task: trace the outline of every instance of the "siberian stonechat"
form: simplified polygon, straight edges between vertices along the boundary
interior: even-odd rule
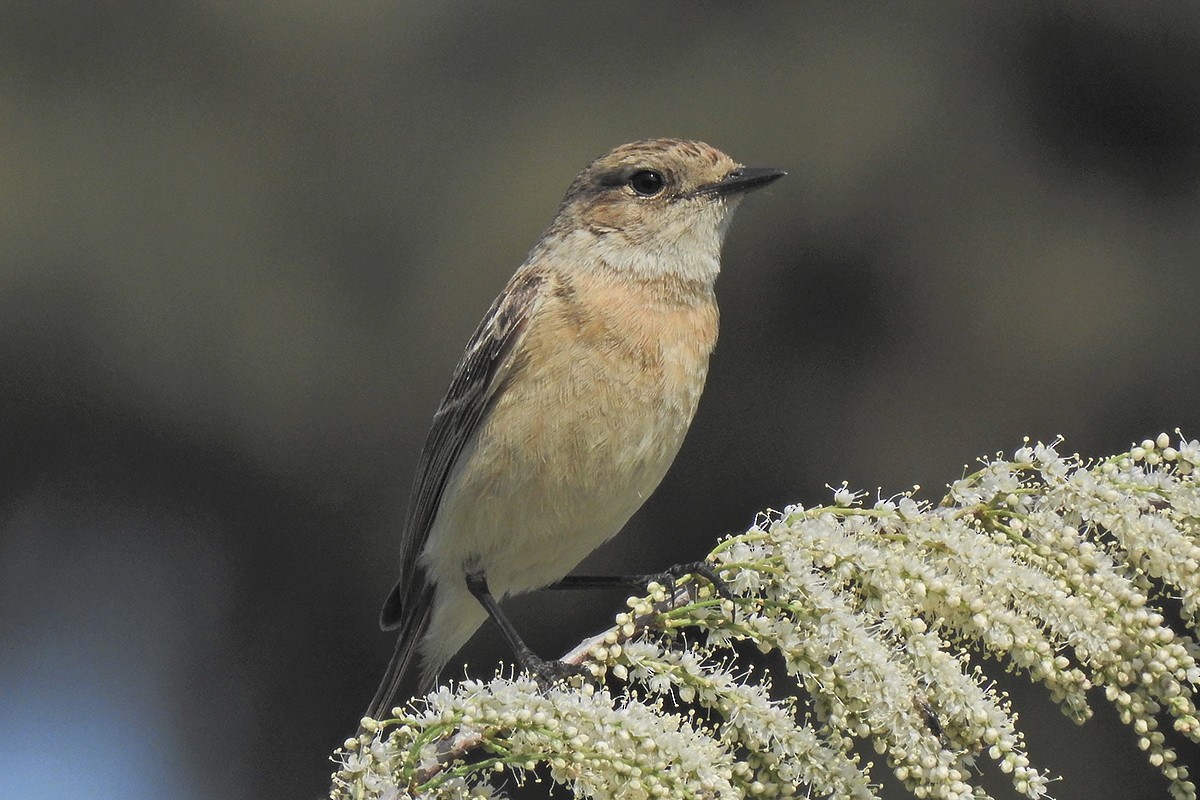
[[[557,582],[599,545],[616,534],[656,487],[677,454],[696,410],[719,327],[714,290],[723,238],[741,196],[786,174],[776,169],[745,168],[717,149],[696,141],[653,139],[625,144],[589,163],[572,183],[554,219],[482,320],[456,369],[420,457],[401,543],[401,575],[380,613],[383,629],[400,629],[396,649],[368,716],[384,716],[402,679],[418,653],[425,688],[491,613],[526,666],[547,667],[528,650],[499,610],[497,599]]]

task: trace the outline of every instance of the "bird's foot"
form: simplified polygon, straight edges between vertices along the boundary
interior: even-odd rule
[[[542,659],[531,652],[521,653],[520,661],[522,669],[531,675],[538,684],[542,691],[546,691],[553,686],[562,683],[569,682],[571,678],[578,677],[585,683],[591,681],[594,677],[591,671],[585,665],[568,663],[560,660],[546,660]]]
[[[665,587],[670,594],[674,593],[681,578],[689,576],[695,576],[703,579],[711,585],[715,594],[724,598],[730,598],[731,594],[726,583],[717,570],[705,560],[693,562],[674,565],[661,572],[640,577],[640,582],[646,585],[657,583]]]

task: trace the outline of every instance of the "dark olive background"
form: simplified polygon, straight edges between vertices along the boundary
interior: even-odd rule
[[[729,236],[720,285],[724,327],[698,417],[672,472],[625,533],[587,563],[595,571],[646,571],[703,554],[719,535],[745,528],[759,509],[827,499],[826,482],[891,493],[922,483],[931,499],[976,456],[1063,434],[1067,451],[1104,455],[1166,428],[1199,436],[1200,10],[1194,3],[790,4],[678,2],[586,4],[49,2],[2,5],[0,35],[0,796],[18,798],[316,798],[326,784],[328,752],[354,728],[392,647],[374,619],[392,579],[409,481],[427,425],[466,337],[549,218],[573,174],[591,157],[634,137],[669,135],[704,139],[749,164],[785,167],[791,176],[746,201]],[[1165,788],[1109,710],[1076,729],[1035,689],[1015,696],[1034,759],[1065,775],[1057,797],[1165,797]],[[620,596],[533,596],[509,604],[536,649],[552,655],[610,620]],[[506,654],[490,629],[465,653],[484,675]]]

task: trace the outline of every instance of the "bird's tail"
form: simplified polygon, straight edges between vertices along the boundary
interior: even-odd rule
[[[409,673],[416,658],[419,643],[429,623],[431,606],[427,601],[418,604],[417,612],[404,615],[398,627],[398,635],[395,647],[381,682],[365,715],[375,720],[391,717],[390,709],[402,683]]]

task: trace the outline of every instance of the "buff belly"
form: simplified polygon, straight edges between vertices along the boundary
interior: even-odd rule
[[[439,576],[429,630],[438,632],[421,644],[426,677],[438,671],[486,619],[486,613],[465,586],[464,574],[482,572],[496,598],[540,588],[563,577],[599,545],[616,534],[658,485],[679,450],[699,400],[705,363],[685,381],[656,382],[651,391],[622,385],[621,372],[607,365],[607,378],[614,391],[603,393],[607,400],[598,402],[585,383],[597,377],[577,361],[570,369],[582,380],[565,381],[558,375],[559,395],[540,393],[534,381],[528,397],[518,391],[508,392],[459,463],[470,466],[453,474],[422,558],[428,574]]]

